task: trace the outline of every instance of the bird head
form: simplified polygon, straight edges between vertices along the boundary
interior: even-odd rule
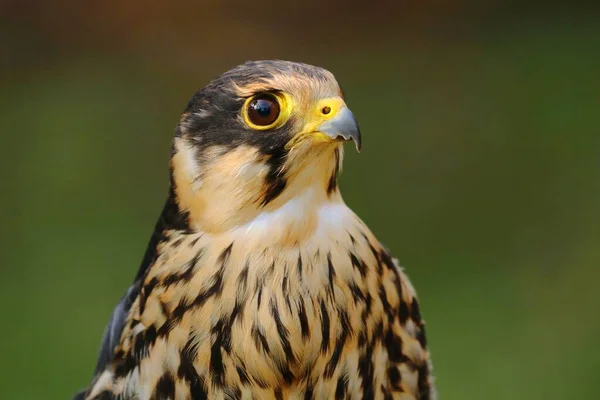
[[[305,64],[283,61],[254,61],[238,66],[215,79],[193,96],[183,114],[176,131],[171,162],[172,192],[180,211],[187,214],[189,226],[211,232],[228,230],[247,223],[262,213],[274,211],[299,196],[309,197],[305,206],[330,201],[341,201],[337,185],[337,176],[343,157],[342,142],[352,140],[359,151],[362,143],[358,124],[345,102],[343,94],[334,76],[328,70]]]

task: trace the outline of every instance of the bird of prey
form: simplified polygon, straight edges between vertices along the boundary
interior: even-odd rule
[[[286,61],[249,61],[219,76],[193,96],[180,119],[172,145],[169,193],[135,280],[115,310],[103,336],[101,349],[92,382],[76,399],[414,399],[433,399],[435,395],[424,325],[414,289],[401,268],[361,220],[344,204],[338,186],[338,174],[342,164],[344,141],[353,141],[358,150],[362,145],[358,124],[344,100],[344,95],[332,73],[316,66]]]

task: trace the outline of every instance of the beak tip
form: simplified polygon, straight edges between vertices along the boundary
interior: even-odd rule
[[[350,138],[355,144],[356,149],[358,153],[360,153],[362,148],[362,142],[360,128],[359,130],[358,125],[356,122],[356,130],[352,135],[351,133]]]
[[[360,139],[358,140],[354,140],[355,147],[357,152],[360,153],[362,148],[362,144],[360,140]]]

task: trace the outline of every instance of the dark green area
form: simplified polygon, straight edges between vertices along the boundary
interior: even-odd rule
[[[360,121],[364,139],[363,152],[358,156],[349,145],[341,185],[345,200],[402,262],[421,296],[441,399],[600,399],[600,348],[597,343],[600,332],[600,39],[597,23],[575,24],[523,24],[463,40],[403,45],[384,42],[305,60],[329,67],[343,84],[350,106]],[[0,127],[4,144],[2,197],[3,222],[0,280],[2,335],[0,342],[0,399],[65,399],[90,380],[102,331],[112,309],[133,278],[166,193],[169,145],[173,129],[190,95],[211,77],[201,67],[189,69],[187,75],[155,67],[132,55],[87,54],[21,75],[2,85]],[[299,55],[287,53],[274,56],[302,59]]]

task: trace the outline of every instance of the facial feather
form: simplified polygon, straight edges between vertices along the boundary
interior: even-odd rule
[[[341,201],[337,192],[337,173],[341,165],[342,149],[340,143],[304,143],[291,149],[285,147],[302,127],[307,110],[316,99],[339,94],[339,87],[330,72],[300,64],[268,63],[256,73],[258,65],[246,64],[218,78],[197,94],[188,107],[180,123],[174,143],[171,167],[173,184],[178,205],[189,214],[189,225],[211,232],[224,231],[249,223],[262,214],[272,212],[306,191],[315,192],[311,200],[315,209],[322,202]],[[293,114],[283,127],[271,131],[253,131],[244,125],[240,109],[245,98],[265,91],[281,91],[287,93],[294,103]],[[304,236],[312,224],[306,223],[307,227],[301,227],[295,232],[288,230],[290,236]],[[296,212],[311,214],[310,204],[305,202]],[[246,75],[249,71],[253,72],[251,81]]]

